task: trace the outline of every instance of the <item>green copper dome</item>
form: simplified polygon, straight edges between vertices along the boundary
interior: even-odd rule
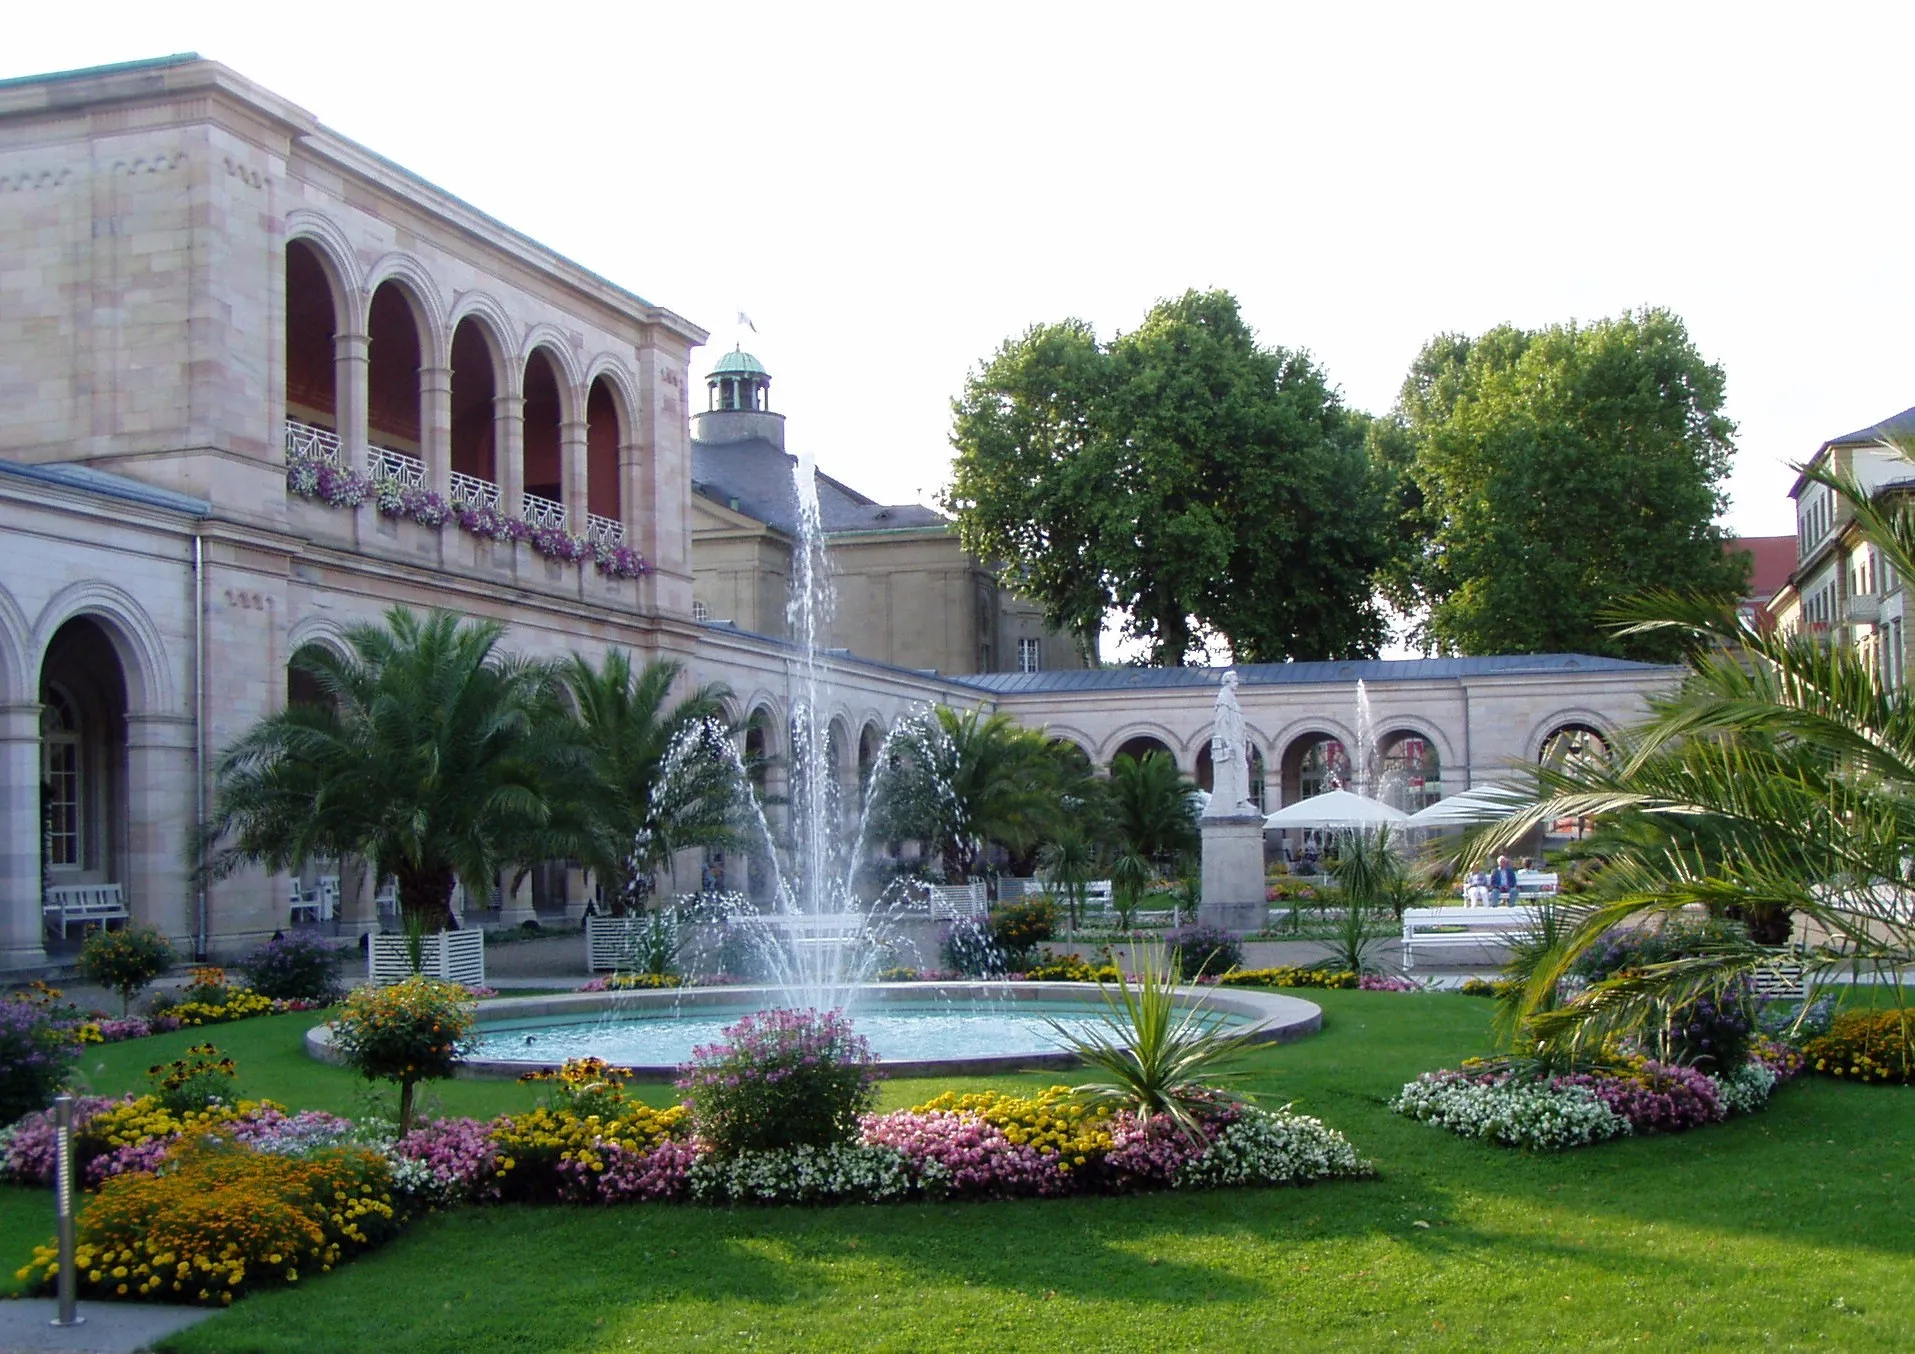
[[[738,348],[733,351],[722,355],[709,373],[710,378],[729,375],[746,375],[769,376],[764,367],[755,357]]]

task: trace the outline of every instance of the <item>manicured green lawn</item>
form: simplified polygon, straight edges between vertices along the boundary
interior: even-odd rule
[[[1249,1087],[1335,1124],[1380,1166],[1377,1181],[1303,1189],[973,1205],[719,1211],[653,1206],[468,1210],[424,1219],[394,1244],[310,1285],[255,1297],[175,1338],[176,1351],[578,1351],[692,1348],[843,1349],[1603,1349],[1624,1347],[1891,1350],[1915,1345],[1915,1090],[1801,1081],[1783,1090],[1768,1113],[1675,1138],[1632,1140],[1557,1156],[1529,1157],[1463,1141],[1387,1113],[1382,1101],[1414,1073],[1484,1050],[1490,1004],[1457,996],[1320,992],[1327,1028],[1318,1038],[1256,1055]],[[250,1022],[211,1035],[238,1058],[247,1091],[350,1112],[356,1085],[346,1073],[304,1062],[295,1042],[307,1017]],[[91,1054],[96,1086],[134,1085],[146,1065],[193,1040],[177,1035]],[[477,1112],[527,1103],[526,1087],[455,1083],[439,1087],[448,1111]],[[32,1227],[26,1191],[0,1193],[6,1251],[20,1257],[49,1227]],[[887,1105],[925,1099],[932,1083],[891,1085]]]

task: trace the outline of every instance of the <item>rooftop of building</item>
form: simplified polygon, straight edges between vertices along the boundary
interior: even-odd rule
[[[691,442],[693,487],[707,498],[730,506],[787,534],[798,535],[798,504],[793,472],[799,459],[762,437],[723,443]],[[932,509],[919,505],[883,505],[824,473],[815,472],[822,525],[827,533],[911,529],[949,525],[947,519]]]
[[[211,504],[205,500],[147,484],[125,476],[74,463],[23,464],[0,460],[0,476],[69,488],[120,501],[195,517],[204,517],[211,512]]]
[[[1797,540],[1794,535],[1730,538],[1724,545],[1729,552],[1747,552],[1751,557],[1751,573],[1746,595],[1758,601],[1766,601],[1786,584],[1795,567]]]
[[[722,354],[707,374],[711,377],[726,375],[768,375],[764,366],[754,355],[744,352],[740,344],[730,352]]]
[[[1537,654],[1460,657],[1326,661],[1235,665],[1243,687],[1287,685],[1451,681],[1469,678],[1582,673],[1646,674],[1670,670],[1660,665],[1585,654]],[[1139,689],[1161,690],[1217,686],[1228,667],[1137,667],[1028,672],[1008,672],[955,676],[951,680],[1002,695],[1094,693]]]

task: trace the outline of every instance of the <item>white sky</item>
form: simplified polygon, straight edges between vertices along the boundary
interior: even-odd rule
[[[1724,365],[1741,447],[1729,524],[1743,533],[1791,533],[1787,468],[1824,440],[1915,404],[1915,281],[1910,265],[1911,103],[1903,71],[1915,15],[1908,7],[1588,4],[1582,6],[970,4],[955,6],[528,4],[154,4],[9,7],[0,72],[12,76],[196,49],[304,106],[324,122],[619,283],[713,330],[713,347],[731,347],[741,306],[759,327],[746,341],[774,374],[773,403],[825,470],[886,501],[929,500],[947,475],[949,401],[971,366],[1028,323],[1081,315],[1107,336],[1184,287],[1232,289],[1266,342],[1311,349],[1355,407],[1387,409],[1416,349],[1435,332],[1597,317],[1649,302],[1680,312],[1705,355]]]

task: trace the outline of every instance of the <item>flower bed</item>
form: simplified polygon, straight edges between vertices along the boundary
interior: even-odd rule
[[[1900,1007],[1880,1010],[1854,1011],[1835,1016],[1828,1032],[1807,1040],[1802,1050],[1810,1068],[1819,1073],[1851,1080],[1897,1084],[1915,1083],[1915,1012]]]
[[[1218,981],[1222,986],[1263,986],[1296,988],[1357,989],[1360,983],[1359,975],[1353,971],[1291,966],[1278,966],[1269,968],[1248,970],[1240,969],[1223,975]]]
[[[1619,1065],[1565,1075],[1532,1074],[1507,1063],[1473,1062],[1423,1075],[1405,1086],[1390,1103],[1391,1110],[1465,1136],[1532,1151],[1559,1151],[1632,1134],[1679,1132],[1764,1108],[1774,1088],[1794,1074],[1801,1060],[1764,1042],[1753,1058],[1733,1071],[1712,1075],[1695,1068],[1636,1058]]]

